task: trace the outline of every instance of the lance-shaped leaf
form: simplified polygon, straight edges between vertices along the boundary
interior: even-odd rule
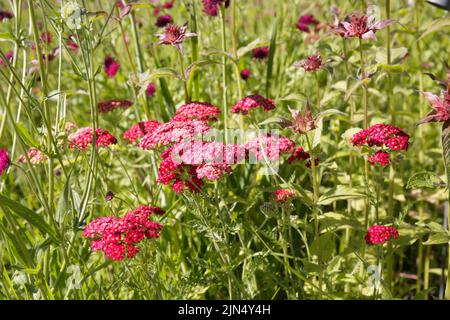
[[[192,75],[194,74],[197,69],[202,67],[205,66],[216,64],[223,64],[219,62],[212,60],[200,60],[194,62],[187,67],[185,71],[185,79],[187,79]]]
[[[431,172],[421,172],[415,174],[409,178],[406,188],[408,189],[419,188],[430,188],[441,187],[446,185],[444,181],[442,181],[440,177],[437,175]]]

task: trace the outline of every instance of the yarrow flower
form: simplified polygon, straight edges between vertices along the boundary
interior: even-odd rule
[[[157,181],[165,185],[172,185],[172,190],[179,194],[186,190],[188,190],[194,193],[198,193],[201,189],[203,185],[202,180],[197,177],[196,168],[197,170],[198,166],[179,163],[174,161],[169,156],[170,152],[166,152],[164,157],[160,164],[158,171],[158,176]]]
[[[86,150],[92,144],[93,140],[93,135],[92,128],[88,127],[84,127],[69,135],[68,140],[70,141],[69,146],[70,149]],[[96,147],[107,147],[112,144],[116,144],[117,142],[116,138],[110,133],[106,129],[96,128]]]
[[[399,236],[398,232],[395,228],[388,226],[378,225],[374,225],[369,228],[365,237],[366,243],[370,245],[381,244],[383,244],[391,239],[397,239]]]
[[[77,2],[71,1],[66,3],[63,7],[61,11],[61,16],[62,18],[70,29],[81,29],[82,17],[83,10],[82,9]]]
[[[158,122],[153,120],[148,120],[146,121],[140,122],[134,125],[124,133],[123,138],[131,143],[133,143],[138,139],[143,136],[154,131],[161,123]]]
[[[400,129],[394,126],[383,124],[377,124],[358,132],[352,136],[351,141],[354,146],[360,146],[365,144],[369,147],[378,147],[380,150],[375,150],[375,153],[369,157],[369,162],[372,164],[378,163],[384,166],[390,163],[389,158],[389,154],[393,151],[398,151],[402,150],[407,151],[409,146],[409,135],[404,132]]]
[[[275,161],[279,159],[281,154],[290,152],[295,148],[295,143],[291,140],[285,137],[274,136],[267,134],[254,139],[251,139],[245,146],[247,153],[247,158],[252,159],[252,157],[258,161],[262,160],[266,158],[271,161]]]
[[[251,95],[244,98],[239,101],[232,107],[231,112],[234,113],[239,113],[245,115],[247,115],[250,110],[253,109],[260,107],[263,107],[264,111],[269,111],[276,108],[276,106],[273,100],[271,99],[267,99],[259,95],[255,94],[256,95]]]
[[[6,149],[0,149],[0,175],[4,175],[3,174],[8,168],[11,162],[7,151]]]
[[[249,79],[251,75],[251,71],[248,69],[243,69],[240,73],[241,78],[246,81],[247,80]]]
[[[131,259],[141,250],[137,245],[145,239],[159,238],[163,225],[149,219],[154,215],[163,215],[165,211],[158,207],[141,205],[120,218],[114,217],[104,217],[98,218],[90,222],[86,227],[83,233],[83,237],[93,239],[91,246],[92,251],[102,250],[106,256],[114,260],[121,261],[125,258]]]
[[[292,163],[299,161],[304,161],[309,159],[310,158],[310,154],[303,149],[303,147],[299,146],[301,147],[296,148],[292,154],[288,157],[287,162],[291,164]]]
[[[293,199],[297,196],[296,192],[291,190],[285,189],[277,189],[273,194],[277,203],[284,204],[289,201]]]
[[[296,25],[297,29],[303,32],[309,33],[310,31],[310,26],[316,27],[319,23],[320,22],[313,17],[315,16],[309,15],[304,15],[300,17],[299,18]]]
[[[173,19],[171,15],[169,14],[165,14],[167,15],[162,15],[157,17],[157,19],[155,23],[156,26],[160,28],[165,27],[169,24],[173,22]]]
[[[201,102],[190,102],[179,107],[171,121],[184,121],[193,120],[208,121],[213,120],[211,121],[216,121],[221,112],[219,108],[209,103]]]
[[[320,54],[316,54],[308,57],[305,59],[298,62],[293,65],[298,68],[302,68],[307,72],[313,72],[318,70],[322,68],[324,65]]]
[[[40,149],[35,148],[31,148],[27,151],[27,155],[29,159],[30,163],[36,165],[36,164],[40,164],[48,160],[48,157],[39,150]],[[24,163],[27,161],[25,155],[20,155],[17,162]]]
[[[182,52],[182,44],[185,38],[193,37],[197,34],[189,32],[186,32],[187,28],[187,25],[181,26],[176,25],[170,24],[164,28],[164,34],[159,34],[155,35],[159,38],[158,44],[171,45],[176,46]]]
[[[105,57],[104,62],[104,68],[105,72],[109,78],[113,78],[116,74],[117,73],[120,66],[119,62],[110,56],[109,55]]]
[[[252,56],[253,58],[258,60],[262,60],[267,58],[269,54],[270,48],[266,46],[267,47],[259,47],[252,50]]]
[[[332,28],[332,32],[336,33],[345,38],[356,37],[367,40],[368,39],[376,40],[376,36],[375,33],[379,30],[393,23],[393,20],[386,20],[376,21],[376,17],[373,15],[371,15],[371,7],[369,7],[366,15],[353,14],[347,17],[342,21],[336,20],[334,28]]]
[[[122,99],[109,99],[111,100],[102,101],[98,102],[98,109],[100,113],[107,113],[114,110],[118,108],[122,108],[126,109],[133,105],[133,102],[128,100]]]
[[[229,5],[231,0],[202,0],[204,13],[209,16],[214,17],[218,15],[219,7],[220,6],[224,6],[226,9]]]

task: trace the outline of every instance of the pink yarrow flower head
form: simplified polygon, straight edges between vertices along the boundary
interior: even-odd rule
[[[269,56],[270,48],[266,46],[267,47],[259,47],[252,50],[252,57],[257,60],[263,60],[267,58]]]
[[[100,113],[107,113],[112,111],[118,108],[121,108],[126,109],[133,105],[133,102],[128,100],[122,99],[109,99],[111,100],[102,101],[98,102],[98,109]]]
[[[158,44],[169,45],[176,46],[182,52],[182,44],[185,38],[193,37],[197,35],[195,33],[187,32],[187,24],[181,26],[173,24],[170,24],[165,27],[163,34],[159,34],[155,35],[159,38]]]
[[[303,147],[299,146],[301,147],[297,147],[292,154],[288,157],[287,162],[291,164],[292,163],[299,161],[305,161],[309,159],[310,158],[310,154],[303,149]]]
[[[179,107],[171,121],[188,121],[192,120],[209,121],[216,121],[221,112],[219,108],[209,103],[201,102],[190,102]]]
[[[157,181],[165,185],[171,185],[173,191],[179,194],[187,190],[194,193],[197,193],[201,191],[203,184],[202,180],[198,178],[196,170],[199,166],[180,163],[175,161],[169,156],[170,152],[170,147],[165,153],[159,167],[158,172],[158,177]]]
[[[219,6],[222,6],[226,8],[230,5],[230,0],[202,0],[203,6],[203,12],[207,15],[212,17],[216,17],[218,14],[219,10]]]
[[[7,150],[3,148],[4,149],[0,149],[0,176],[7,170],[11,163]]]
[[[85,150],[92,144],[93,140],[93,135],[92,128],[88,127],[83,127],[68,136],[69,144],[69,148],[72,149]],[[107,147],[112,144],[116,144],[117,142],[116,138],[110,133],[106,129],[96,128],[96,147]]]
[[[331,30],[333,32],[340,35],[345,38],[355,37],[366,40],[370,39],[372,40],[376,40],[376,36],[375,33],[379,30],[393,23],[393,20],[385,20],[377,21],[377,18],[370,12],[371,7],[369,7],[366,15],[354,14],[347,17],[342,21],[336,20],[335,25]]]
[[[296,192],[291,190],[285,189],[277,189],[273,194],[276,202],[282,204],[284,204],[293,199],[297,196]]]
[[[316,27],[319,23],[320,22],[313,17],[315,16],[309,15],[304,15],[300,17],[299,18],[296,25],[297,29],[303,32],[309,33],[310,31],[310,26]]]
[[[157,207],[142,205],[129,212],[123,217],[104,217],[98,218],[90,222],[86,227],[83,233],[83,237],[92,239],[91,248],[94,252],[100,250],[104,252],[107,257],[113,260],[121,261],[126,258],[131,259],[141,250],[137,245],[144,240],[148,239],[159,238],[163,225],[150,219],[155,215],[161,215],[165,213],[161,208]]]
[[[376,151],[374,155],[370,155],[368,158],[369,163],[373,165],[377,164],[377,163],[381,165],[381,166],[385,166],[389,164],[390,162],[390,155],[388,152],[382,151]]]
[[[49,158],[38,149],[36,148],[31,148],[27,151],[27,155],[29,159],[30,163],[35,165],[43,163],[47,161],[48,159]],[[20,155],[17,162],[24,163],[27,161],[25,155]]]
[[[149,83],[147,86],[146,91],[146,95],[150,97],[153,97],[156,91],[156,87],[154,83]]]
[[[369,228],[365,237],[366,243],[370,245],[383,244],[391,239],[396,239],[400,236],[399,235],[398,231],[394,228],[390,226],[376,225],[374,225]]]
[[[173,23],[173,19],[171,15],[169,14],[165,14],[167,15],[162,15],[157,17],[157,21],[156,19],[155,25],[160,28],[165,27],[169,24],[172,23]]]
[[[248,69],[243,69],[240,73],[241,78],[246,81],[247,80],[249,79],[251,75],[251,71]]]
[[[104,69],[106,73],[109,78],[113,78],[116,74],[118,71],[120,66],[119,62],[110,56],[109,55],[105,57],[104,64]]]
[[[255,94],[246,97],[240,100],[232,107],[231,112],[234,113],[239,113],[245,115],[247,115],[250,110],[260,107],[263,107],[264,111],[267,112],[277,107],[272,99],[267,99],[260,95]]]
[[[323,62],[320,54],[315,54],[317,55],[312,55],[303,60],[299,61],[293,65],[298,68],[302,68],[307,72],[313,72],[319,70],[324,67],[324,62]]]
[[[137,140],[145,135],[154,131],[157,127],[161,125],[162,124],[154,120],[148,120],[146,121],[140,122],[134,125],[124,133],[123,138],[131,143],[133,143]]]
[[[276,136],[267,134],[250,140],[245,146],[248,159],[252,160],[254,159],[258,161],[265,160],[275,161],[279,159],[282,154],[289,153],[294,149],[295,143],[291,140],[285,137]]]

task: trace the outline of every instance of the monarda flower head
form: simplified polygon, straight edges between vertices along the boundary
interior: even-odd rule
[[[118,71],[120,66],[119,62],[110,56],[108,54],[104,60],[104,68],[105,72],[109,78],[113,78],[116,74]]]
[[[182,52],[182,44],[185,38],[193,37],[197,35],[194,33],[187,32],[187,23],[183,26],[179,26],[174,24],[170,24],[164,28],[164,34],[159,34],[155,35],[159,38],[158,44],[169,45],[176,46]]]
[[[10,165],[11,162],[7,151],[6,149],[0,149],[0,176],[7,170]]]
[[[100,113],[107,113],[112,111],[118,108],[122,108],[126,109],[133,105],[133,102],[128,100],[120,99],[109,99],[111,100],[102,101],[98,102],[98,109]]]
[[[211,121],[216,121],[221,112],[219,108],[209,103],[201,102],[190,102],[179,107],[171,121],[186,121],[193,120],[208,121],[213,120]]]
[[[309,102],[307,102],[305,109],[306,109],[304,113],[300,111],[289,108],[292,116],[292,120],[285,119],[281,124],[284,127],[290,129],[296,133],[301,134],[305,134],[310,131],[314,130],[317,126],[317,118],[312,116],[310,109]]]
[[[173,19],[171,15],[167,14],[166,15],[162,15],[157,17],[157,19],[155,23],[155,27],[156,26],[160,28],[165,27],[169,24],[173,22]]]
[[[106,256],[114,260],[121,261],[125,258],[131,259],[141,250],[137,245],[145,239],[159,238],[163,225],[150,219],[154,215],[161,215],[165,213],[161,208],[157,207],[141,205],[120,218],[114,217],[104,217],[98,218],[90,222],[86,227],[83,233],[83,237],[93,239],[91,246],[92,251],[102,250]]]
[[[92,144],[93,140],[93,135],[92,128],[88,127],[83,127],[68,136],[69,144],[69,148],[72,149],[85,150]],[[106,129],[96,128],[96,147],[107,147],[112,144],[116,144],[117,142],[116,138],[110,133]]]
[[[302,68],[307,72],[313,72],[318,70],[322,68],[324,65],[320,54],[316,54],[308,57],[305,59],[298,62],[293,65],[298,68]]]
[[[266,112],[276,108],[276,106],[273,100],[271,99],[267,99],[262,96],[255,94],[256,95],[251,95],[244,98],[240,100],[232,107],[231,112],[234,113],[239,113],[245,115],[247,115],[250,110],[253,109],[260,107],[263,107],[264,111]]]
[[[309,15],[304,15],[300,17],[299,18],[296,25],[297,29],[303,32],[308,33],[310,32],[310,26],[316,27],[319,23],[320,22],[313,17],[315,16]]]
[[[388,226],[378,225],[374,225],[369,228],[365,237],[366,243],[370,245],[381,244],[383,244],[391,239],[397,239],[399,236],[398,232],[395,228]]]
[[[252,50],[252,57],[257,60],[262,60],[267,58],[269,54],[270,48],[266,46],[267,47],[259,47]]]
[[[157,127],[161,125],[162,124],[154,120],[148,120],[146,121],[140,122],[134,125],[124,133],[123,138],[131,143],[133,143],[138,139],[149,133],[153,132]]]
[[[35,165],[40,164],[47,161],[48,159],[49,158],[38,149],[36,148],[31,148],[27,151],[27,155],[29,159],[30,163]],[[17,162],[24,163],[27,161],[27,157],[26,159],[25,155],[20,155]]]
[[[213,17],[218,16],[219,6],[224,6],[226,9],[229,5],[231,0],[202,0],[203,6],[203,12],[207,15]]]
[[[347,17],[342,21],[336,20],[334,28],[333,27],[331,31],[340,35],[345,38],[355,37],[366,40],[371,39],[376,40],[375,33],[379,30],[393,23],[393,20],[386,20],[376,21],[376,17],[371,12],[372,7],[369,7],[366,15],[353,14]]]

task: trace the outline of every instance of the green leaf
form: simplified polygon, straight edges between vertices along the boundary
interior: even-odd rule
[[[234,57],[229,53],[225,52],[224,51],[213,48],[211,49],[207,49],[206,52],[202,53],[203,56],[222,56],[230,59],[234,61]]]
[[[288,96],[276,99],[278,100],[276,101],[294,101],[303,102],[307,100],[306,95],[301,93],[300,94],[296,93],[292,93],[294,94],[289,94]]]
[[[181,77],[179,73],[175,70],[171,68],[160,68],[158,69],[157,69],[149,75],[149,80],[154,79],[165,77],[172,77],[176,78],[181,79]]]
[[[322,119],[330,116],[337,115],[345,116],[347,114],[336,109],[328,109],[326,110],[321,112],[315,117],[318,119]]]
[[[433,22],[427,25],[425,25],[423,29],[425,30],[420,37],[419,40],[421,40],[428,35],[432,33],[440,30],[446,27],[450,26],[450,18],[443,18]]]
[[[431,172],[419,172],[421,173],[417,173],[410,177],[407,184],[406,189],[411,189],[422,188],[426,187],[427,188],[432,188],[441,187],[447,185],[443,182],[439,176]]]
[[[263,40],[259,38],[257,39],[256,39],[247,45],[242,47],[237,50],[237,55],[238,59],[239,59],[246,54],[256,48],[261,47],[267,46],[269,44],[267,40]]]
[[[450,161],[450,120],[447,120],[444,124],[442,130],[442,142],[443,154],[444,164],[446,169],[447,181],[447,186],[450,180],[450,167],[449,169]]]
[[[14,37],[9,33],[0,33],[0,41],[9,41],[14,42]]]
[[[450,234],[448,233],[437,233],[430,235],[427,241],[422,244],[426,245],[432,245],[448,243],[450,242]]]
[[[69,174],[65,183],[59,199],[57,208],[56,209],[56,213],[55,218],[57,222],[62,223],[67,212],[70,211],[70,199],[69,195],[70,189],[70,176]]]
[[[39,144],[29,132],[23,124],[19,123],[17,123],[16,126],[19,135],[28,146],[32,147],[39,148]]]
[[[200,60],[194,62],[187,67],[185,71],[185,78],[187,79],[192,75],[193,75],[198,68],[205,66],[216,64],[221,64],[223,63],[213,60]]]
[[[336,189],[333,189],[322,195],[319,199],[318,204],[321,205],[328,205],[336,201],[341,200],[356,199],[365,197],[367,196],[363,193],[359,192],[346,186],[339,185]]]
[[[25,220],[33,226],[40,230],[44,234],[48,234],[54,241],[59,242],[57,233],[52,229],[42,217],[26,207],[15,201],[1,194],[0,195],[0,200],[4,206],[8,207],[15,214]]]
[[[278,25],[278,18],[275,18],[275,19],[272,26],[269,55],[267,64],[266,79],[266,97],[270,97],[270,89],[273,70],[275,53],[276,51],[276,44]]]
[[[352,85],[346,92],[344,99],[345,101],[349,101],[348,100],[356,89],[364,83],[362,81],[358,81]]]

